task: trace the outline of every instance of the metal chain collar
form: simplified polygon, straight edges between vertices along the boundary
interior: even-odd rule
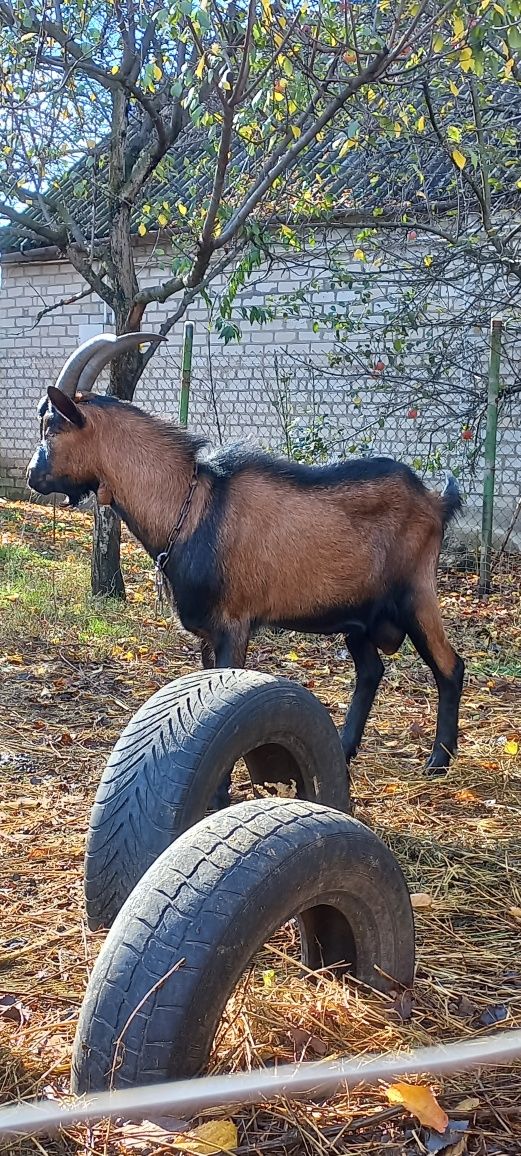
[[[193,472],[189,487],[181,508],[176,522],[170,534],[166,549],[158,554],[155,564],[156,591],[159,607],[162,607],[165,571],[170,560],[173,549],[176,543],[190,509],[193,495],[198,481],[197,460],[193,468]]]

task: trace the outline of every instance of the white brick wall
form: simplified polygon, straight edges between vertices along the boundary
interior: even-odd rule
[[[467,506],[463,528],[475,536],[480,524],[481,461],[472,473],[465,456],[469,447],[461,442],[459,414],[447,428],[445,398],[433,403],[429,418],[436,416],[436,432],[395,413],[386,416],[383,430],[377,426],[382,401],[369,377],[355,386],[363,404],[354,406],[353,382],[333,374],[326,355],[333,347],[333,338],[314,332],[307,318],[281,317],[263,327],[242,323],[242,341],[225,346],[213,332],[208,346],[209,318],[203,300],[194,303],[186,316],[195,322],[193,377],[189,419],[191,427],[215,440],[217,432],[211,381],[223,439],[257,441],[268,448],[284,445],[282,423],[276,407],[276,358],[280,376],[289,375],[288,400],[294,420],[308,426],[314,415],[325,422],[326,435],[340,454],[364,440],[368,427],[371,431],[371,452],[383,452],[412,461],[439,447],[443,465],[459,468]],[[38,438],[35,405],[73,348],[93,332],[108,328],[106,307],[93,296],[46,315],[35,328],[36,316],[44,305],[79,292],[84,286],[67,262],[4,264],[0,292],[0,493],[23,493],[23,477]],[[152,360],[138,387],[135,402],[152,412],[175,418],[178,412],[182,333],[181,323]],[[498,448],[496,531],[500,540],[521,492],[521,399],[502,420]],[[310,289],[309,298],[326,308],[347,302],[347,290],[332,291],[331,278],[318,260],[308,262],[292,280],[286,263],[262,272],[243,299],[254,302],[296,290],[300,275],[305,283],[319,274],[323,289]],[[169,313],[168,304],[149,308],[144,324],[155,329]],[[164,279],[165,271],[151,264],[142,283]],[[458,444],[448,453],[447,434]],[[364,344],[359,335],[352,337],[353,347]],[[521,525],[514,540],[521,546]],[[376,311],[382,308],[382,300],[375,300]]]

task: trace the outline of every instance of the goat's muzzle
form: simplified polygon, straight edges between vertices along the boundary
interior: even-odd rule
[[[32,489],[43,495],[47,495],[56,491],[56,484],[50,473],[48,468],[49,464],[47,454],[41,445],[35,452],[27,468],[26,475],[27,484]]]

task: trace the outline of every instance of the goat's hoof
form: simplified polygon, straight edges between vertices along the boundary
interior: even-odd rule
[[[431,755],[425,766],[425,773],[427,777],[431,778],[444,776],[448,774],[449,768],[448,763],[442,764],[439,759],[438,759]]]

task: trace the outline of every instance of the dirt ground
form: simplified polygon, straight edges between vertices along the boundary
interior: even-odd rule
[[[386,662],[386,674],[353,771],[355,814],[382,837],[398,857],[412,892],[428,896],[416,914],[418,960],[414,992],[402,1006],[325,978],[312,986],[293,963],[266,947],[216,1045],[211,1070],[230,1070],[269,1062],[411,1047],[521,1026],[521,559],[503,559],[488,602],[478,602],[473,573],[443,573],[440,580],[442,606],[450,637],[467,662],[459,754],[448,777],[432,782],[421,773],[435,727],[436,696],[430,675],[411,649]],[[198,667],[197,647],[174,621],[157,615],[150,562],[126,536],[122,552],[129,601],[124,605],[96,604],[88,597],[89,517],[20,503],[0,503],[0,784],[0,1100],[7,1102],[36,1093],[66,1097],[71,1045],[89,971],[103,938],[85,930],[81,864],[89,812],[104,763],[119,733],[138,706],[161,685]],[[233,1113],[242,1152],[358,1151],[372,1155],[445,1151],[499,1156],[521,1152],[521,1063],[511,1068],[459,1074],[432,1086],[451,1118],[469,1121],[458,1147],[438,1146],[401,1107],[391,1109],[382,1086],[332,1098],[323,1103],[285,1102]],[[341,639],[312,639],[286,635],[258,635],[251,648],[249,666],[297,679],[317,694],[339,724],[352,691],[353,673]],[[104,1154],[175,1151],[168,1139],[137,1134],[123,1123],[47,1138],[0,1142],[0,1153]],[[279,952],[288,948],[288,931],[273,941]]]

